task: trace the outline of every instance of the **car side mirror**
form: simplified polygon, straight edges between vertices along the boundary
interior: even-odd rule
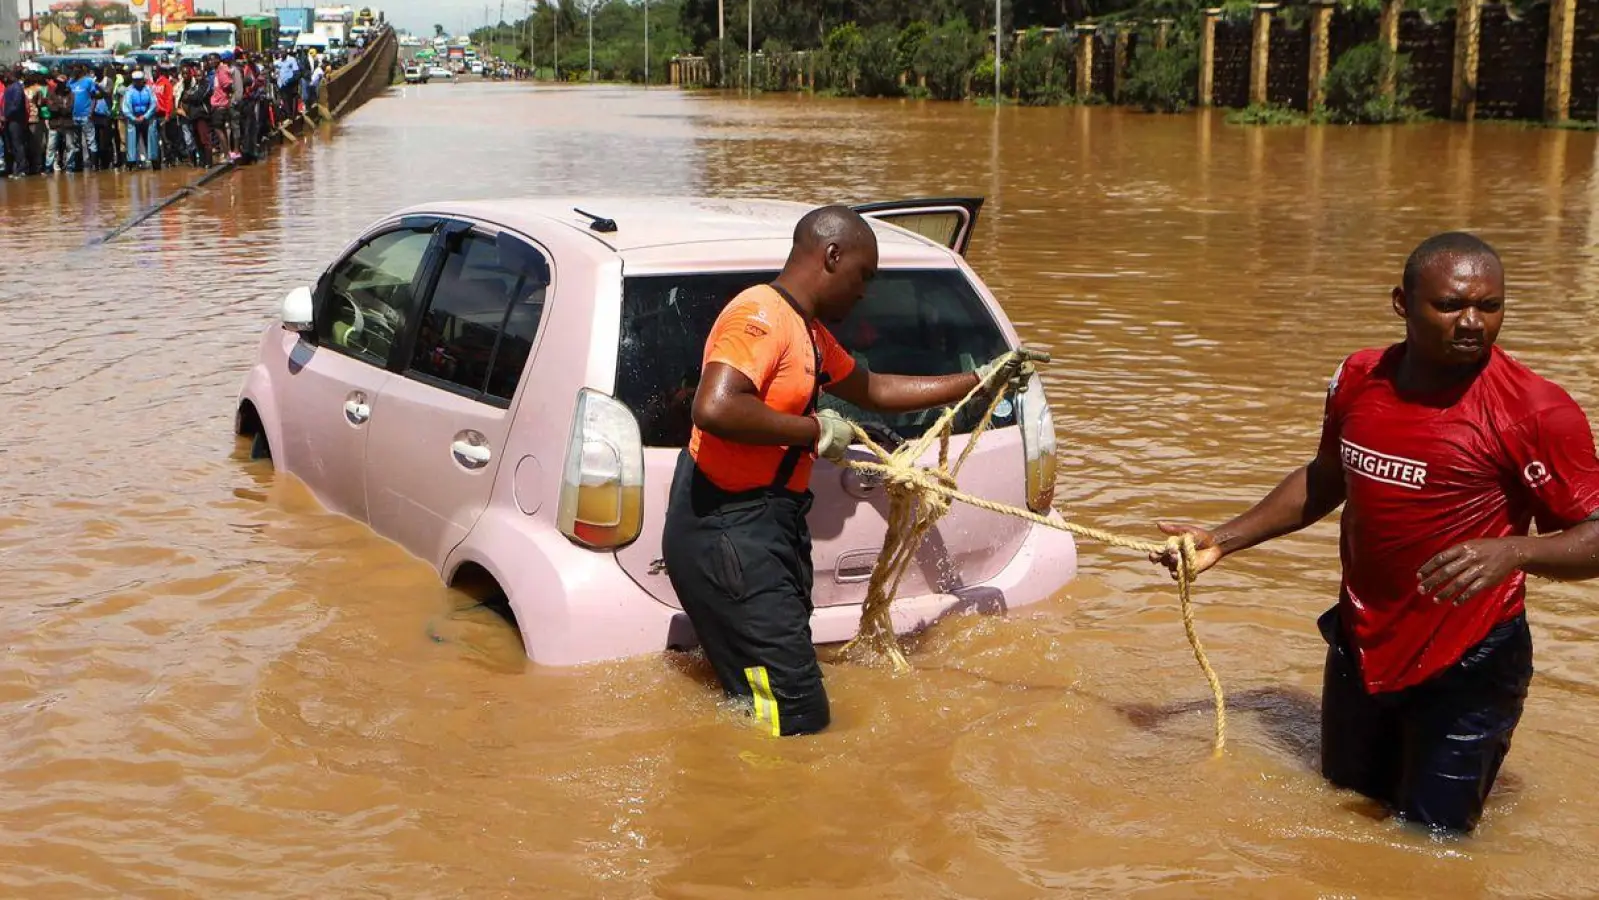
[[[308,287],[300,286],[289,292],[283,301],[281,315],[281,326],[284,330],[303,334],[311,332],[314,328],[313,319],[314,306],[312,293]]]

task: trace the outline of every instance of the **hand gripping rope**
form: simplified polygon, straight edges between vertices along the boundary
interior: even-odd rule
[[[945,410],[938,420],[918,438],[889,453],[853,421],[856,439],[877,458],[873,460],[846,459],[841,466],[879,478],[889,500],[888,531],[870,580],[857,637],[846,646],[846,653],[857,649],[888,656],[897,672],[912,668],[897,641],[890,615],[892,601],[924,538],[955,501],[1117,547],[1149,554],[1171,553],[1178,561],[1176,571],[1181,613],[1187,639],[1211,689],[1215,713],[1214,753],[1221,754],[1226,742],[1226,716],[1223,689],[1196,633],[1192,603],[1196,548],[1192,536],[1173,536],[1162,542],[1145,541],[1066,521],[1057,514],[1049,516],[973,496],[958,489],[956,476],[993,420],[993,413],[1007,391],[998,388],[986,397],[989,405],[953,466],[949,461],[949,443],[955,419],[964,408],[987,393],[991,383],[1006,375],[1009,367],[999,366],[957,404]],[[1007,354],[1007,361],[1048,361],[1049,356],[1022,348]],[[936,439],[939,449],[937,466],[916,465]]]

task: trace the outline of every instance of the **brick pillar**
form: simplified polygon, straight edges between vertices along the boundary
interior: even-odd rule
[[[1250,105],[1264,104],[1268,103],[1268,77],[1269,41],[1272,13],[1280,4],[1267,2],[1254,4],[1251,53],[1250,60],[1249,100]]]
[[[1323,83],[1329,67],[1329,30],[1331,19],[1336,8],[1336,0],[1311,0],[1310,37],[1307,110],[1313,112],[1324,104]]]
[[[1156,19],[1155,23],[1157,27],[1154,42],[1155,51],[1162,51],[1166,49],[1169,41],[1170,27],[1173,21],[1170,19]]]
[[[1383,0],[1379,22],[1379,43],[1390,55],[1391,61],[1398,52],[1399,42],[1399,22],[1403,8],[1403,0]],[[1383,69],[1379,89],[1382,97],[1392,100],[1396,92],[1396,67],[1390,64]]]
[[[1548,121],[1561,121],[1569,118],[1572,77],[1572,65],[1576,0],[1551,0],[1549,16],[1549,30],[1545,70],[1544,115]]]
[[[1115,101],[1119,102],[1123,92],[1129,60],[1130,39],[1135,23],[1131,22],[1123,22],[1118,25],[1114,44],[1112,97]]]
[[[1458,0],[1457,8],[1451,100],[1451,114],[1453,118],[1468,121],[1474,119],[1475,114],[1479,57],[1481,0]]]
[[[1213,106],[1215,49],[1215,32],[1220,13],[1220,8],[1208,8],[1203,11],[1200,38],[1199,81],[1197,93],[1199,107]]]
[[[1088,98],[1092,93],[1093,79],[1094,36],[1098,26],[1088,24],[1076,25],[1077,42],[1076,47],[1076,58],[1077,78],[1076,93],[1079,98]]]

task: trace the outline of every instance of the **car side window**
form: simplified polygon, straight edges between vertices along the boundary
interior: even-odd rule
[[[541,318],[550,279],[548,264],[542,253],[523,241],[505,233],[492,236],[474,231],[459,234],[448,251],[425,313],[421,317],[407,374],[470,397],[502,406],[509,404],[528,360]]]
[[[433,236],[432,230],[402,229],[379,234],[366,242],[328,272],[326,293],[316,320],[318,344],[348,354],[380,367],[386,366],[399,335],[403,334],[416,309],[413,284]]]

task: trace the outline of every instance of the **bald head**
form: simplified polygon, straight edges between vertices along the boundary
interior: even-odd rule
[[[795,295],[803,298],[803,304],[815,314],[827,320],[843,319],[863,296],[866,284],[877,274],[878,248],[875,234],[864,218],[849,207],[832,205],[814,209],[801,218],[795,229],[789,257],[779,281]]]
[[[1402,286],[1407,294],[1416,295],[1423,272],[1441,258],[1464,259],[1479,259],[1489,262],[1492,267],[1502,271],[1502,263],[1496,249],[1474,235],[1464,232],[1445,232],[1428,238],[1415,248],[1408,258],[1403,271]]]
[[[837,205],[819,207],[802,217],[796,227],[793,238],[795,249],[808,252],[823,251],[830,245],[836,245],[841,251],[848,252],[876,246],[875,234],[862,216],[848,207]]]

